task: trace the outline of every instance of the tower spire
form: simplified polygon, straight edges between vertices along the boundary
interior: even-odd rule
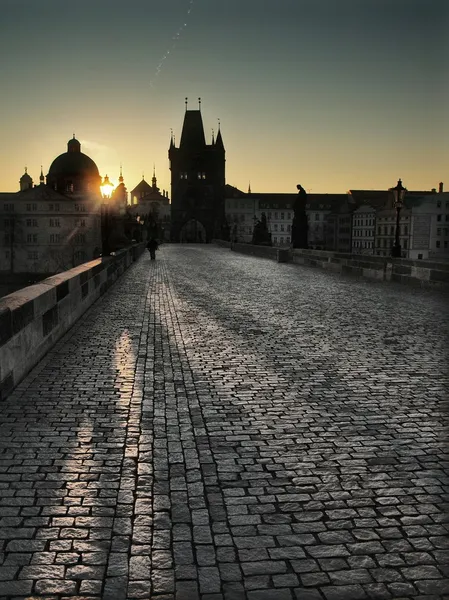
[[[200,112],[201,110],[201,97],[199,97],[198,99],[199,107]]]
[[[44,178],[42,164],[41,166],[41,170],[39,180],[40,180],[40,184],[44,184]]]
[[[120,170],[119,183],[123,183],[124,181],[124,179],[122,173],[122,164],[120,164]]]
[[[249,180],[248,190],[248,194],[249,194],[253,193],[251,191],[251,184]]]
[[[155,164],[153,164],[153,169],[152,186],[154,190],[157,186],[157,181],[155,171]]]
[[[188,104],[188,97],[185,98],[185,104],[186,110],[187,112]]]
[[[216,144],[215,143],[214,130],[212,127],[212,145]]]

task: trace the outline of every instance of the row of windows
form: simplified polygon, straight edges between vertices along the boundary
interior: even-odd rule
[[[383,226],[383,234],[382,232],[382,228],[378,225],[377,231],[377,235],[391,235],[395,235],[395,226],[391,225],[390,228],[390,233],[388,234],[388,228],[387,226]],[[401,227],[400,228],[400,235],[408,235],[408,227],[409,226],[405,225]]]
[[[38,210],[38,206],[37,203],[26,203],[26,212],[34,212]],[[49,203],[48,206],[48,210],[57,212],[60,211],[60,203]],[[87,208],[85,204],[78,204],[77,202],[74,206],[75,210],[81,212],[86,212]],[[15,207],[13,203],[4,203],[4,211],[13,212]]]
[[[373,226],[374,224],[374,219],[355,219],[354,222],[354,226],[358,227],[365,226]]]
[[[443,230],[440,228],[437,228],[437,236],[441,236],[443,231],[443,233],[444,237],[447,237],[449,233],[449,232],[448,228],[444,228]]]
[[[206,178],[206,173],[204,172],[198,172],[197,175],[197,179],[200,180],[205,180]],[[188,173],[186,172],[180,172],[180,179],[187,180],[188,178]]]
[[[441,208],[442,204],[441,200],[438,200],[437,203],[437,207],[440,208]],[[446,210],[449,210],[449,202],[446,202],[445,205]]]
[[[381,240],[376,240],[376,247],[384,248],[388,248],[393,247],[394,243],[394,239],[379,239]],[[401,240],[401,244],[402,248],[407,249],[408,242],[406,238],[405,240]]]
[[[440,222],[443,220],[443,218],[442,220],[443,215],[439,214],[437,216],[437,221]],[[449,214],[446,214],[445,217],[445,222],[449,222]]]
[[[436,248],[441,248],[441,243],[438,239],[436,242]],[[446,250],[448,247],[448,241],[444,241],[444,246],[443,246]]]
[[[290,237],[285,237],[285,238],[281,236],[281,237],[274,236],[273,238],[273,242],[276,243],[284,244],[285,243],[289,244],[290,242]]]
[[[360,248],[373,248],[373,242],[371,241],[356,241],[353,243],[353,247]]]
[[[353,234],[355,238],[356,237],[372,237],[374,234],[374,230],[372,229],[368,230],[354,230]]]
[[[76,244],[86,244],[86,234],[76,234],[73,238]],[[63,238],[60,234],[50,234],[49,239],[50,243],[60,243]],[[26,238],[26,242],[36,244],[38,243],[38,234],[27,234]],[[13,242],[13,238],[11,234],[6,233],[4,237],[4,244],[10,244]]]
[[[39,225],[37,219],[26,219],[26,227],[38,227]],[[60,227],[60,222],[59,217],[55,219],[50,219],[49,221],[50,227]],[[5,228],[13,227],[15,223],[14,219],[4,219],[4,224]],[[76,227],[86,227],[86,219],[77,219],[75,222]]]

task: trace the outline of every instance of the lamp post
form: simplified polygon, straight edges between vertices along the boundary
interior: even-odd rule
[[[401,179],[399,179],[396,187],[389,189],[393,192],[394,198],[394,206],[396,210],[396,219],[395,240],[394,244],[392,248],[392,257],[401,258],[400,231],[400,212],[404,205],[404,201],[406,190],[402,185]]]
[[[101,208],[101,222],[102,244],[102,256],[109,256],[111,251],[109,242],[110,236],[110,220],[109,201],[114,187],[107,175],[106,175],[101,186],[103,201]]]

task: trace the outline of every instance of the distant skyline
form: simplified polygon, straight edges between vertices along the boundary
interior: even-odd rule
[[[296,192],[297,182],[313,193],[343,193],[350,189],[388,189],[400,178],[409,190],[437,188],[441,180],[449,190],[449,40],[449,3],[445,0],[155,0],[78,0],[74,3],[55,0],[0,0],[0,82],[0,192],[17,191],[25,165],[37,184],[42,163],[45,175],[55,157],[66,151],[67,142],[75,132],[84,152],[95,161],[102,175],[117,183],[121,163],[128,192],[140,182],[143,172],[150,183],[155,164],[158,186],[171,194],[168,152],[171,128],[179,143],[185,107],[184,98],[189,97],[189,108],[197,108],[201,96],[203,121],[208,142],[220,119],[226,154],[226,183],[247,191],[249,181],[253,192]]]

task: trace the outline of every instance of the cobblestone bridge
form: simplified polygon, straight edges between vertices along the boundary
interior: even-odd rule
[[[345,278],[307,268],[239,255],[224,249],[201,246],[163,246],[154,263],[145,255],[80,320],[0,407],[0,598],[79,598],[183,600],[317,600],[398,599],[440,600],[449,598],[448,298],[437,292]]]

